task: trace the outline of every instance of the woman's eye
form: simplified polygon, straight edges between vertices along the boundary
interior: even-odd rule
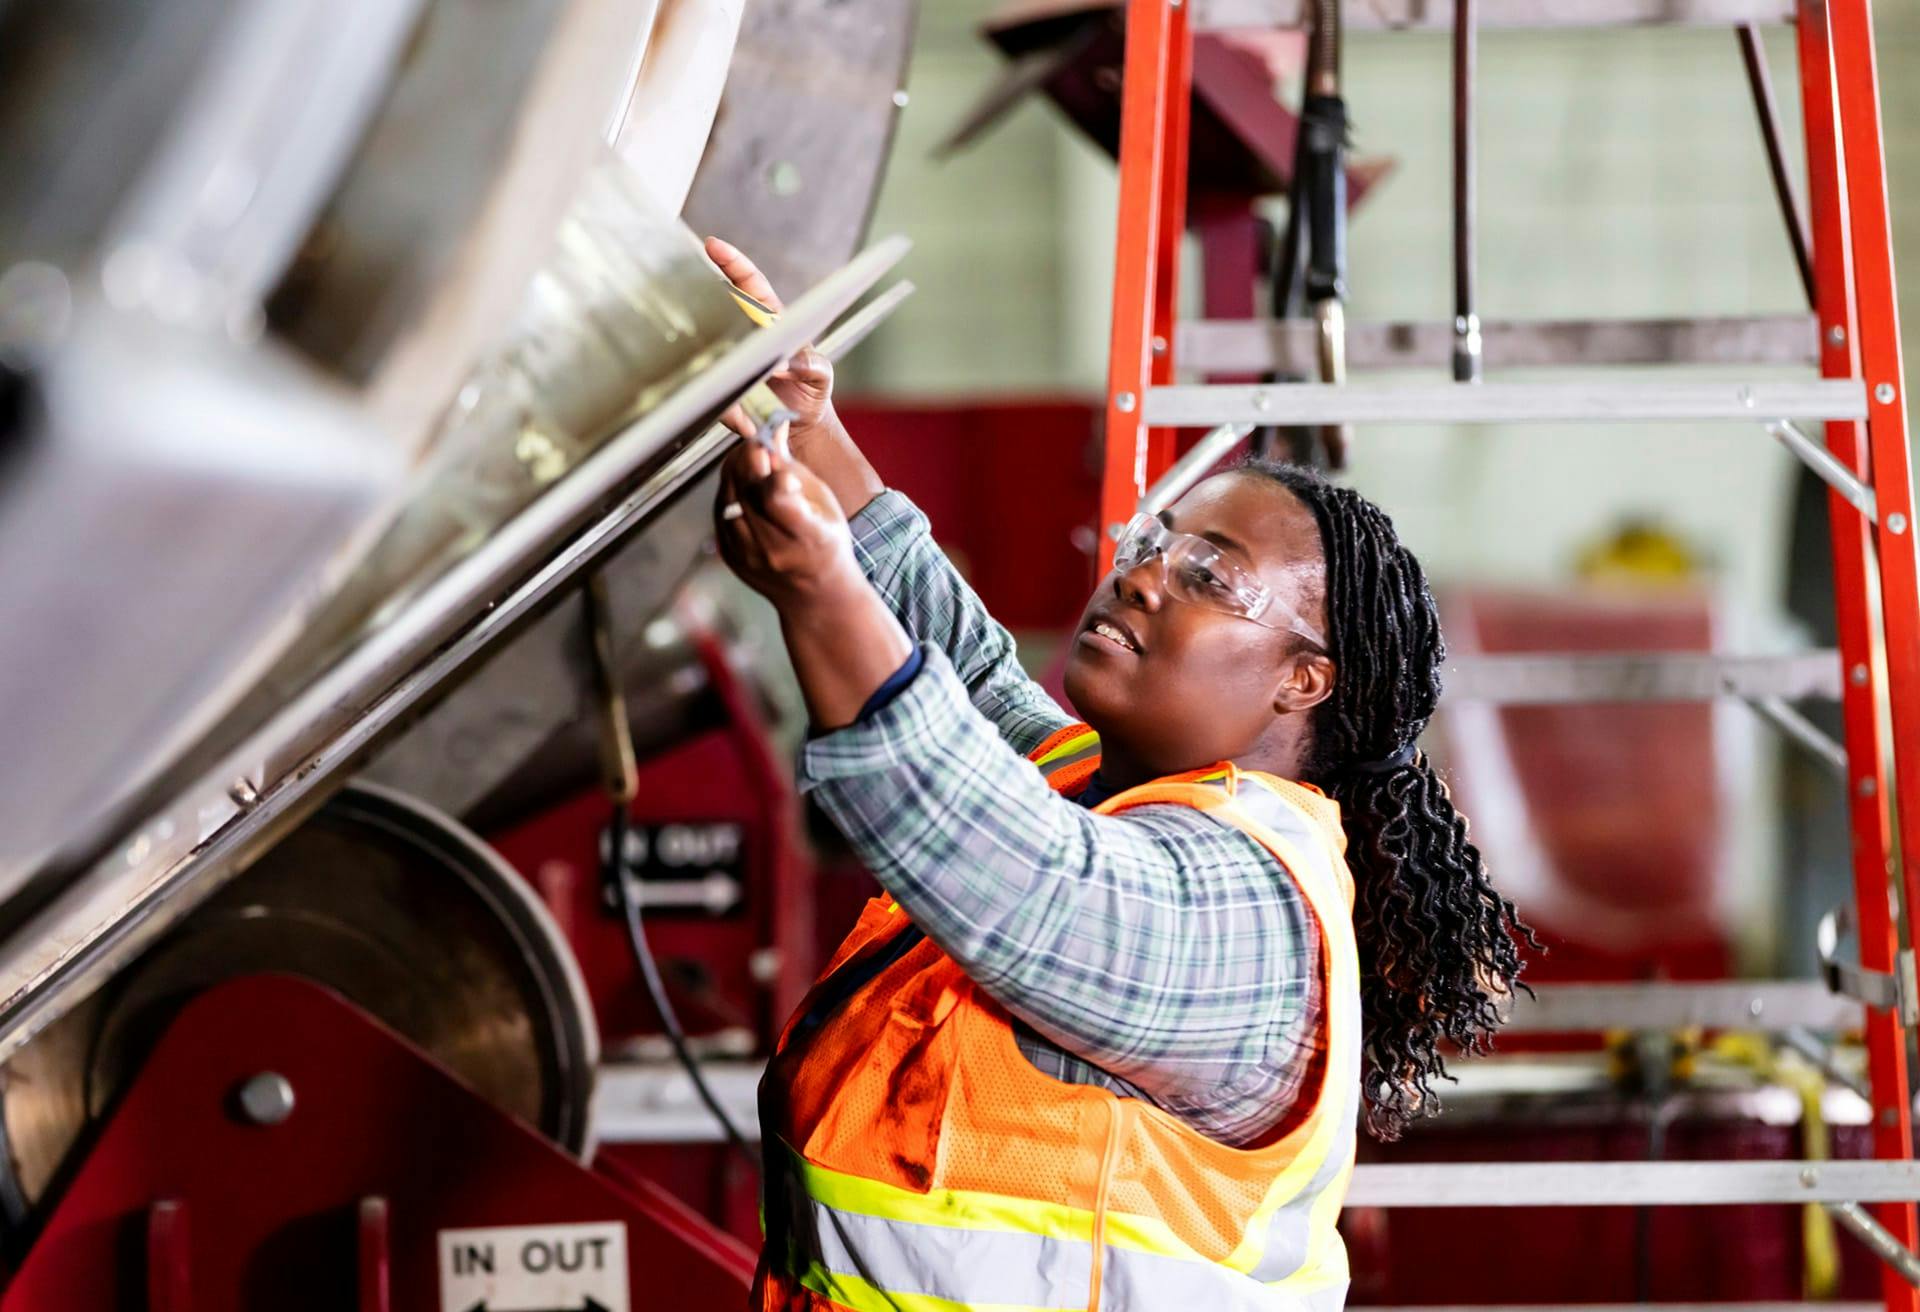
[[[1197,565],[1191,572],[1191,578],[1194,584],[1211,593],[1224,594],[1230,590],[1227,581],[1206,567]]]

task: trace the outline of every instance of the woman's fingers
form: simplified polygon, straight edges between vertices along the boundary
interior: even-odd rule
[[[750,258],[731,244],[717,237],[709,236],[705,243],[706,253],[736,287],[778,312],[784,308],[768,280]]]
[[[720,416],[720,422],[736,434],[744,438],[751,438],[755,430],[755,424],[742,404],[736,403],[727,408]]]

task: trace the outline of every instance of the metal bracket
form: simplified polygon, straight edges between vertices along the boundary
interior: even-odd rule
[[[1894,1011],[1904,1026],[1912,1027],[1920,1018],[1920,987],[1916,987],[1916,964],[1914,950],[1906,947],[1897,953],[1895,972],[1891,974],[1869,970],[1857,964],[1838,960],[1837,951],[1840,938],[1853,928],[1851,908],[1843,904],[1829,911],[1821,918],[1817,930],[1817,949],[1821,973],[1830,990],[1855,998],[1870,1006]]]
[[[1920,1259],[1857,1202],[1826,1202],[1825,1207],[1849,1231],[1910,1284],[1920,1287]]]
[[[1236,423],[1217,426],[1171,465],[1166,471],[1143,495],[1138,504],[1139,512],[1157,515],[1208,474],[1217,463],[1255,430],[1253,424]]]
[[[1784,699],[1776,695],[1749,695],[1741,698],[1754,712],[1811,755],[1828,766],[1835,775],[1844,781],[1848,776],[1848,763],[1845,751],[1841,745]]]
[[[1779,440],[1817,476],[1836,490],[1872,523],[1877,519],[1876,499],[1872,487],[1861,480],[1843,463],[1790,419],[1771,420],[1766,426],[1769,433]]]

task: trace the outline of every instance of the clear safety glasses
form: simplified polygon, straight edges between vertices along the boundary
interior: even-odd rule
[[[1325,651],[1326,643],[1319,631],[1265,585],[1203,537],[1173,531],[1154,515],[1141,513],[1131,519],[1120,534],[1114,555],[1114,568],[1123,574],[1158,556],[1162,561],[1167,593],[1177,599],[1239,616],[1271,629],[1288,629]]]

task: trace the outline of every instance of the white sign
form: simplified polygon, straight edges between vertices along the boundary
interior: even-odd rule
[[[458,1229],[438,1232],[441,1312],[630,1312],[624,1222],[592,1223]]]

